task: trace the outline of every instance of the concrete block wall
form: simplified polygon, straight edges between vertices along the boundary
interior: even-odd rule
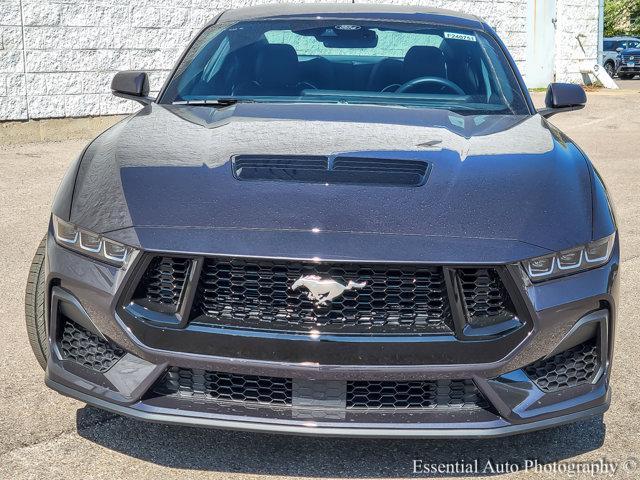
[[[204,24],[222,10],[266,2],[259,0],[0,0],[0,121],[61,117],[91,116],[126,113],[136,108],[136,104],[112,96],[109,87],[111,78],[118,70],[141,69],[150,72],[152,91],[159,89],[167,74],[188,42]],[[577,43],[576,35],[583,34],[587,55],[594,63],[597,55],[597,2],[593,0],[558,0],[556,71],[558,80],[579,81],[579,66],[584,56]],[[384,3],[421,4],[473,13],[484,17],[504,40],[522,70],[526,68],[527,16],[527,3],[534,0],[385,0]],[[379,0],[358,0],[359,3],[375,3]]]
[[[566,79],[570,81],[580,81],[582,77],[580,71],[580,66],[584,64],[594,66],[597,61],[599,48],[597,31],[599,16],[598,0],[587,1],[583,0],[559,0],[557,6],[556,43],[556,54],[555,63],[556,77],[560,79]],[[582,36],[579,41],[577,36]]]

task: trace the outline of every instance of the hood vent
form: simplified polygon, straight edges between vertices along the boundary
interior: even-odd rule
[[[233,175],[240,180],[261,180],[340,184],[350,184],[417,187],[424,184],[428,176],[430,164],[420,160],[389,159],[358,157],[339,157],[331,158],[320,156],[243,155],[232,157]]]

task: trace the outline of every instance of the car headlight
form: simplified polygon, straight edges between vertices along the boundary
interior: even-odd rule
[[[537,282],[546,280],[583,271],[603,265],[609,261],[614,244],[616,232],[604,238],[591,242],[586,245],[562,251],[557,253],[534,258],[522,262],[523,267],[532,281]]]
[[[82,254],[89,256],[110,264],[121,267],[127,264],[136,249],[106,238],[100,235],[78,227],[53,215],[52,217],[56,242],[60,245]]]

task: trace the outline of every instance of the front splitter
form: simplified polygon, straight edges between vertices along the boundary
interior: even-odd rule
[[[325,425],[319,422],[281,423],[263,421],[259,418],[223,416],[196,416],[191,412],[181,414],[171,413],[177,410],[161,409],[149,411],[134,407],[114,404],[70,388],[46,378],[46,385],[60,393],[99,408],[128,417],[150,422],[159,423],[267,433],[333,437],[374,438],[491,438],[507,436],[541,430],[578,421],[583,419],[602,414],[609,408],[611,393],[609,388],[603,404],[581,411],[521,424],[510,424],[505,421],[504,425],[487,428],[435,428],[431,425],[417,424],[406,424],[383,427],[372,426],[372,424],[345,424],[345,426]]]

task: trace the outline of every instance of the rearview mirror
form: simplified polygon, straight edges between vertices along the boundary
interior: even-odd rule
[[[580,85],[567,83],[551,83],[548,88],[546,93],[545,102],[546,108],[542,109],[537,112],[544,117],[548,118],[557,113],[582,109],[588,101],[584,90]]]
[[[326,48],[375,48],[378,43],[378,37],[375,31],[355,25],[337,25],[331,29],[325,29],[321,34],[316,36],[316,40],[321,41]]]
[[[149,91],[149,80],[146,72],[138,71],[122,71],[115,74],[111,84],[112,93],[116,96],[136,101],[143,105],[147,105],[153,101],[148,97]]]

